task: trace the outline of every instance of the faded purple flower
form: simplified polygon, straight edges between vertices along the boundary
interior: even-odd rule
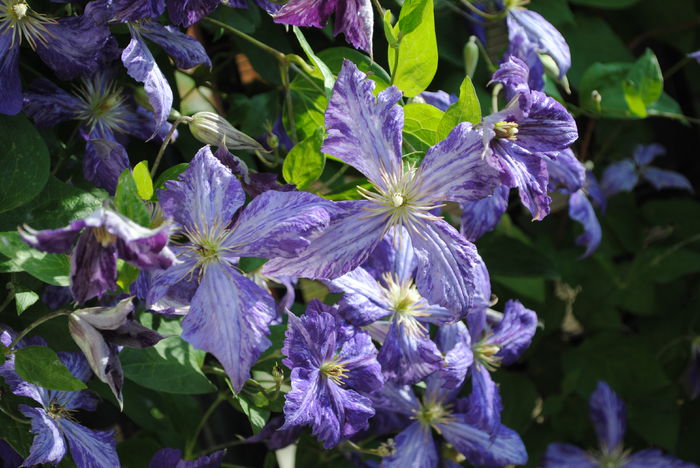
[[[368,426],[368,419],[374,415],[371,399],[359,393],[372,393],[384,386],[380,366],[376,359],[377,353],[369,335],[360,329],[344,324],[333,308],[324,305],[316,299],[308,304],[306,314],[299,318],[288,313],[289,323],[282,352],[287,357],[282,361],[291,371],[292,390],[286,394],[284,407],[285,423],[279,430],[285,430],[296,426],[311,425],[313,434],[329,449]]]
[[[22,239],[33,248],[50,253],[64,253],[71,252],[70,288],[75,300],[81,304],[94,297],[100,298],[108,291],[116,289],[117,269],[117,257],[137,267],[148,270],[168,268],[176,258],[167,246],[171,226],[168,220],[156,229],[145,228],[113,211],[101,208],[85,218],[71,222],[67,227],[52,230],[36,231],[26,226],[19,231]]]

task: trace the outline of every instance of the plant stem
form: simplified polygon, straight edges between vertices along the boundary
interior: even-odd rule
[[[186,116],[181,116],[173,123],[171,128],[160,147],[153,165],[154,166],[151,168],[150,175],[152,179],[155,175],[165,151],[177,128],[180,124],[186,121],[191,121],[193,118]]]
[[[239,440],[235,440],[220,444],[208,448],[196,454],[195,455],[195,459],[207,454],[210,453],[231,447],[241,445],[246,443],[246,439],[241,439]]]
[[[280,62],[280,70],[282,83],[285,91],[285,103],[286,107],[290,133],[290,138],[295,145],[298,141],[296,130],[291,92],[290,86],[289,67],[290,64],[285,60],[285,61]]]
[[[22,332],[20,332],[10,344],[7,348],[11,354],[15,351],[13,349],[17,344],[18,342],[32,330],[43,323],[54,318],[65,315],[70,315],[71,311],[60,310],[51,314],[46,315],[38,319],[25,328]]]
[[[226,400],[226,396],[222,393],[219,393],[214,401],[211,405],[206,411],[202,417],[194,433],[188,442],[185,449],[185,459],[190,459],[195,445],[197,441],[199,435],[210,416],[219,405],[221,403]]]
[[[0,405],[0,412],[1,412],[15,421],[19,423],[26,424],[30,424],[30,420],[24,419],[14,415]]]
[[[202,19],[220,27],[245,40],[275,57],[279,62],[286,62],[286,55],[280,51],[269,46],[241,31],[227,24],[212,18],[206,17]]]
[[[502,18],[506,15],[502,12],[495,14],[485,12],[481,10],[476,7],[468,0],[461,0],[461,3],[465,6],[472,12],[477,15],[489,20],[497,20]]]
[[[5,300],[1,305],[0,303],[0,313],[2,313],[7,306],[14,300],[15,296],[15,288],[13,283],[9,281],[6,285],[6,289],[8,290],[8,294]]]

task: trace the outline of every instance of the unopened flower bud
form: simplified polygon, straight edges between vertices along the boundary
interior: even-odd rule
[[[601,110],[601,105],[602,97],[600,93],[596,90],[591,91],[591,99],[594,101],[596,109],[599,113]]]
[[[476,43],[476,36],[472,35],[467,43],[464,48],[463,53],[466,74],[471,78],[473,77],[476,67],[478,63],[479,55],[479,49]]]
[[[215,113],[203,111],[194,114],[188,124],[192,135],[198,140],[203,143],[217,146],[224,145],[229,149],[248,149],[252,150],[267,151],[256,140],[236,129],[224,118]]]
[[[72,315],[76,315],[93,327],[102,330],[115,330],[125,323],[134,309],[132,302],[132,296],[121,301],[112,307],[96,307],[80,309],[76,310]]]
[[[572,93],[571,92],[567,76],[560,77],[561,72],[559,66],[551,56],[547,54],[539,54],[539,57],[544,69],[546,75],[559,83],[566,92],[568,94]]]

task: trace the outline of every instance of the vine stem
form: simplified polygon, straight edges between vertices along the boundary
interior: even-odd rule
[[[241,31],[227,24],[212,18],[205,17],[204,20],[210,23],[218,26],[247,41],[264,51],[274,56],[278,61],[282,62],[286,61],[286,55],[280,51],[271,47]]]
[[[0,405],[0,412],[1,412],[15,421],[19,423],[26,424],[30,424],[30,420],[27,420],[14,415]]]
[[[69,315],[73,312],[69,311],[61,310],[50,314],[49,314],[40,318],[28,326],[21,332],[14,339],[7,348],[11,354],[15,351],[13,349],[17,344],[18,342],[32,330],[43,323],[57,317],[65,315]]]
[[[185,447],[185,459],[190,459],[195,445],[199,436],[199,435],[207,421],[216,408],[224,401],[226,400],[226,396],[220,392],[214,401],[211,405],[206,411],[202,417],[195,431]]]
[[[195,459],[207,454],[210,453],[231,447],[247,443],[245,439],[241,439],[239,440],[235,440],[213,446],[206,449],[196,454],[195,455]]]
[[[188,116],[181,116],[176,119],[160,147],[153,165],[152,169],[151,167],[150,175],[152,179],[154,177],[161,161],[165,151],[175,132],[177,128],[181,123],[186,122],[192,121],[192,118]]]
[[[489,13],[482,11],[475,6],[468,0],[461,0],[461,4],[465,6],[472,12],[477,15],[489,20],[497,20],[505,17],[505,14],[502,12],[495,14]],[[506,11],[508,10],[503,10]]]

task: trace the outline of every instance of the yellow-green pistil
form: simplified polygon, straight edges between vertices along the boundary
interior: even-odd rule
[[[501,121],[494,124],[494,130],[497,138],[506,139],[513,141],[517,140],[518,128],[518,124],[515,122]]]
[[[393,313],[393,318],[397,320],[399,324],[403,326],[409,334],[418,335],[422,335],[426,333],[426,329],[421,323],[416,320],[417,317],[424,317],[429,315],[425,310],[427,304],[422,298],[415,285],[411,279],[401,281],[397,276],[386,272],[382,277],[384,284],[383,288],[385,297]]]
[[[25,0],[0,0],[0,35],[9,32],[13,35],[10,47],[20,44],[24,37],[32,49],[36,49],[37,43],[47,44],[50,33],[46,27],[47,24],[56,24],[56,21],[44,15],[37,13],[31,9]]]
[[[332,360],[323,363],[320,368],[320,373],[326,377],[334,381],[338,385],[343,385],[344,380],[347,376],[348,371],[343,364],[339,362],[337,357]]]
[[[495,371],[500,365],[502,358],[497,355],[500,350],[500,346],[493,344],[488,344],[483,340],[471,348],[474,354],[474,359],[483,365],[490,371]]]

